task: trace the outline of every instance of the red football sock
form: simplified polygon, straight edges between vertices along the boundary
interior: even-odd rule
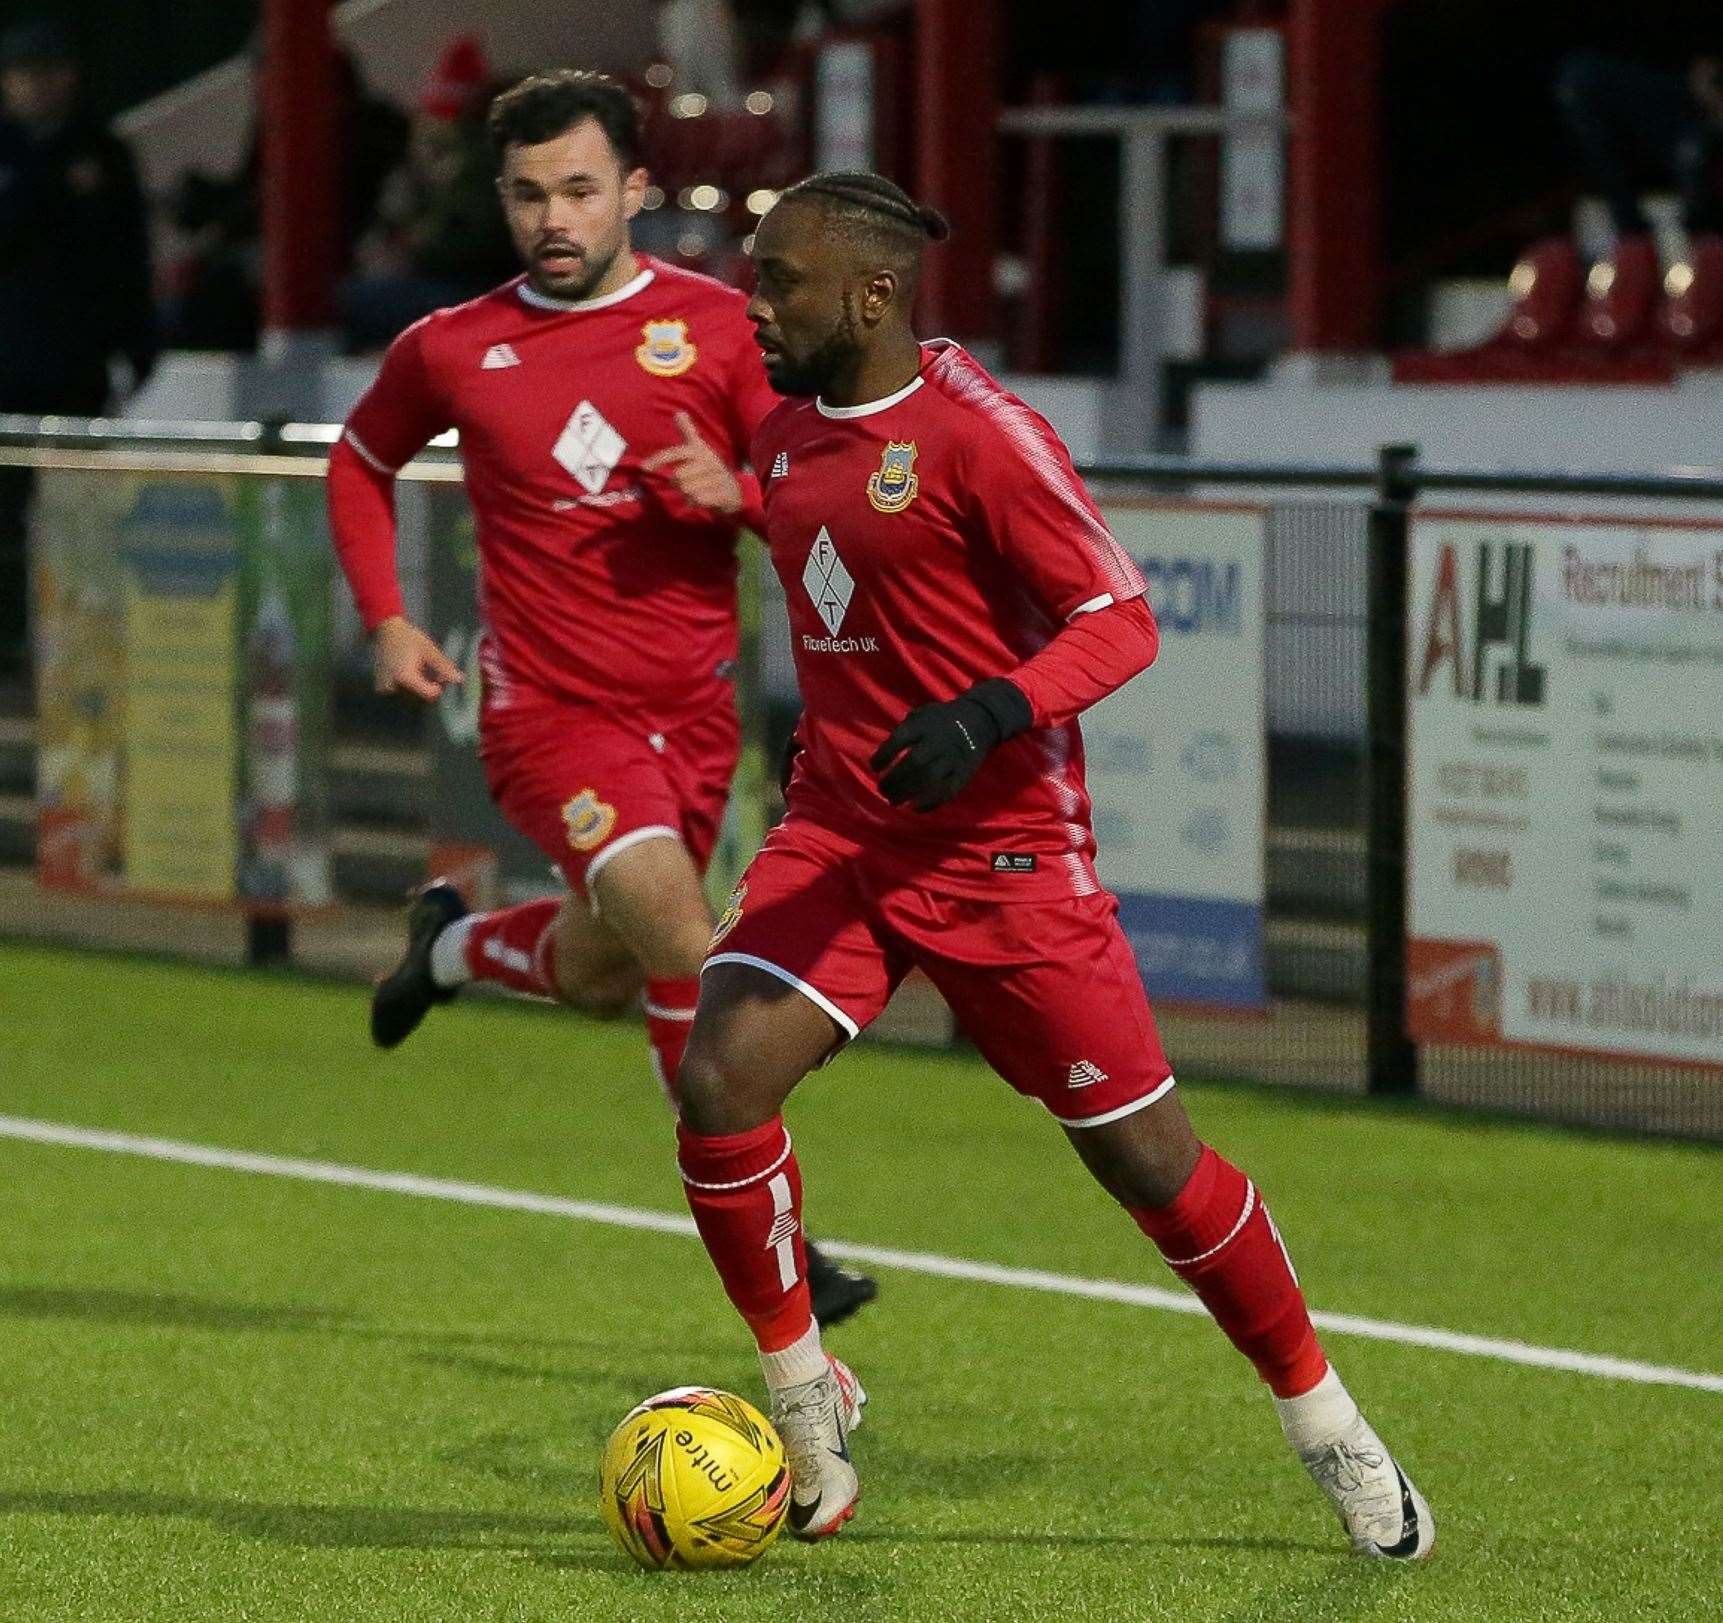
[[[465,959],[474,979],[496,982],[517,991],[550,998],[558,997],[554,976],[554,925],[560,904],[555,898],[544,898],[503,910],[472,917],[466,938]]]
[[[676,979],[650,979],[646,982],[644,1005],[648,1035],[660,1079],[674,1102],[675,1081],[692,1027],[698,996],[699,978],[695,976]]]
[[[1189,1180],[1170,1205],[1156,1209],[1131,1208],[1130,1215],[1159,1248],[1171,1268],[1193,1288],[1218,1324],[1279,1398],[1299,1396],[1319,1383],[1327,1368],[1286,1250],[1261,1198],[1243,1173],[1206,1145]]]
[[[799,1168],[780,1115],[759,1127],[739,1134],[706,1137],[678,1125],[679,1166],[691,1212],[729,1297],[753,1331],[761,1352],[776,1352],[799,1340],[811,1326],[812,1316],[800,1219],[802,1192]]]

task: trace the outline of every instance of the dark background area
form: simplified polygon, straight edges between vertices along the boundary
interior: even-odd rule
[[[251,0],[127,0],[124,5],[105,0],[0,0],[0,28],[24,17],[51,16],[68,25],[82,50],[89,99],[98,110],[113,114],[173,86],[244,49],[258,12]]]

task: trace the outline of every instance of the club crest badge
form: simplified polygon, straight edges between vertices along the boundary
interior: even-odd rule
[[[589,852],[607,840],[615,825],[617,814],[614,806],[600,800],[593,789],[584,789],[561,808],[570,846],[576,851]]]
[[[747,895],[747,886],[745,882],[738,884],[732,892],[724,909],[715,926],[708,950],[714,949],[730,932],[741,919]]]
[[[883,514],[900,512],[913,502],[918,493],[919,481],[913,467],[917,453],[916,443],[912,442],[889,442],[884,449],[880,468],[870,476],[867,485],[867,495],[872,506]]]
[[[648,321],[642,328],[644,341],[635,349],[635,357],[642,368],[655,377],[678,377],[694,365],[698,357],[698,349],[689,338],[685,320]]]

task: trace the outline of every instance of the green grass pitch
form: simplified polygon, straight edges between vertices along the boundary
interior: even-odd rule
[[[879,1304],[833,1337],[874,1397],[855,1449],[865,1493],[852,1529],[820,1548],[783,1544],[743,1574],[644,1575],[610,1547],[593,1504],[596,1459],[609,1428],[638,1397],[686,1381],[760,1392],[754,1358],[696,1242],[684,1237],[0,1138],[0,1620],[168,1620],[855,1620],[1678,1619],[1723,1616],[1723,1393],[1633,1384],[1340,1335],[1326,1338],[1335,1362],[1432,1501],[1441,1531],[1434,1560],[1413,1571],[1360,1562],[1284,1448],[1263,1391],[1207,1320],[1143,1308],[885,1270]],[[361,989],[67,953],[0,948],[0,1113],[681,1213],[669,1122],[636,1028],[477,1001],[451,1006],[396,1056],[368,1049]],[[1201,1131],[1252,1172],[1266,1192],[1316,1307],[1697,1369],[1723,1371],[1723,1158],[1700,1147],[1625,1141],[1243,1088],[1191,1087],[1186,1098]],[[1051,1125],[970,1059],[863,1048],[809,1082],[791,1106],[815,1235],[1115,1280],[1171,1282],[1135,1229],[1085,1178]]]

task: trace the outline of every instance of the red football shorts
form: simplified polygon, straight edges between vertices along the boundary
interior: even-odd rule
[[[485,712],[479,748],[492,796],[509,823],[538,846],[575,891],[585,894],[604,865],[623,850],[652,838],[675,837],[685,845],[702,874],[712,857],[739,755],[739,727],[733,706],[726,701],[692,723],[661,733],[592,707],[535,700]]]
[[[716,929],[705,967],[739,962],[764,970],[800,990],[853,1038],[880,1013],[910,968],[920,968],[944,996],[959,1025],[990,1065],[1019,1092],[1039,1099],[1064,1126],[1092,1127],[1144,1108],[1174,1085],[1130,946],[1116,921],[1117,900],[1104,891],[1083,897],[995,902],[932,893],[853,840],[793,815],[774,829],[742,879]]]

